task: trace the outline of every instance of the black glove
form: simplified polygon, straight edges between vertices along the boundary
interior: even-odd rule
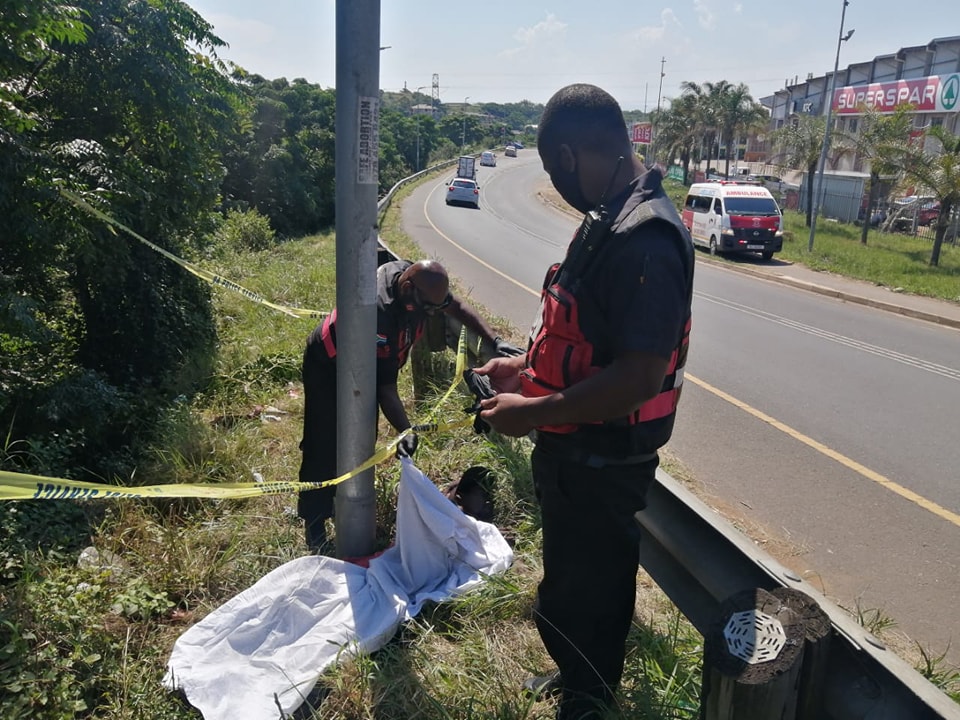
[[[484,399],[491,398],[496,394],[493,390],[488,376],[475,373],[473,369],[466,369],[463,374],[464,380],[468,387],[475,397],[475,401],[473,405],[465,410],[468,413],[474,413],[475,417],[473,427],[477,434],[486,434],[490,429],[489,424],[480,417],[480,401]]]
[[[411,432],[402,438],[399,442],[396,448],[396,458],[407,457],[412,458],[417,449],[419,441],[417,434]]]
[[[513,357],[526,354],[524,350],[505,341],[499,336],[494,339],[494,344],[497,355],[501,357]]]

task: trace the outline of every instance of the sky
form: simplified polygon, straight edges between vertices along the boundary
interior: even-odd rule
[[[475,0],[469,3],[438,0],[381,0],[380,44],[389,48],[380,53],[380,88],[391,92],[431,85],[433,73],[439,75],[440,102],[546,102],[557,89],[573,82],[587,82],[601,86],[617,98],[624,110],[655,110],[659,95],[664,106],[680,94],[682,81],[746,83],[757,100],[784,87],[786,81],[833,71],[844,0],[669,0],[547,0],[542,4],[511,0]],[[218,55],[266,78],[302,78],[325,87],[335,86],[335,0],[186,0],[228,45]],[[954,0],[919,0],[915,6],[891,0],[849,0],[843,31],[856,31],[840,48],[840,67],[960,33],[960,18]],[[943,20],[953,17],[953,27]]]

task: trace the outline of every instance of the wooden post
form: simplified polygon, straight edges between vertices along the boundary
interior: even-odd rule
[[[706,720],[796,720],[797,694],[804,649],[805,627],[801,617],[773,594],[760,588],[736,594],[722,604],[719,617],[705,637],[701,719]]]
[[[796,720],[821,720],[823,716],[823,691],[832,635],[832,625],[829,617],[811,597],[800,591],[791,588],[779,587],[770,592],[803,619],[805,633],[804,649],[798,693]]]

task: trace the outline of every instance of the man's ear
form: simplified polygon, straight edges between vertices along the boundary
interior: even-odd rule
[[[561,169],[565,172],[569,173],[575,171],[577,166],[577,161],[576,156],[573,150],[569,145],[564,143],[559,145],[559,164]]]

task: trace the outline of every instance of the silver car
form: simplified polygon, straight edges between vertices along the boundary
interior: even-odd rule
[[[445,200],[446,204],[450,205],[455,203],[472,205],[479,209],[479,186],[474,180],[465,178],[454,178],[449,185]]]

